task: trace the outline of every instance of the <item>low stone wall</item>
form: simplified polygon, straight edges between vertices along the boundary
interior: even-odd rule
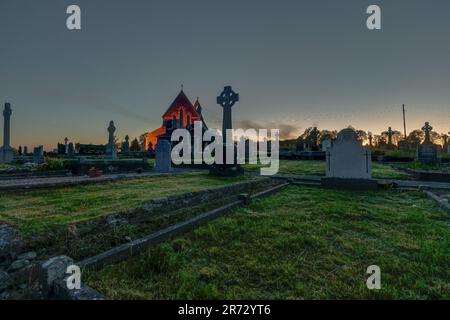
[[[151,220],[155,213],[168,212],[215,200],[226,195],[235,195],[249,190],[253,190],[262,184],[272,185],[278,183],[269,178],[257,179],[209,189],[157,198],[137,208],[95,219],[88,222],[77,224],[77,237],[111,229],[122,223],[129,223],[138,224]],[[36,252],[43,247],[48,248],[55,244],[47,236],[35,237],[31,242],[25,243],[10,225],[0,224],[0,301],[2,297],[2,291],[19,286],[28,286],[39,278],[38,258]],[[78,299],[90,295],[92,291],[85,288],[80,291],[68,291],[63,288],[55,288],[59,292],[58,296],[69,299]],[[68,232],[63,227],[60,232]]]
[[[181,222],[137,240],[132,241],[119,246],[98,255],[86,259],[76,264],[84,270],[91,269],[98,269],[110,264],[116,263],[137,255],[150,247],[158,244],[165,240],[169,239],[198,227],[200,225],[208,222],[222,216],[233,209],[241,205],[246,205],[250,204],[251,199],[255,199],[261,197],[268,196],[276,192],[290,184],[291,183],[283,183],[255,194],[251,196],[247,194],[241,194],[238,200],[213,210],[199,215],[186,221]]]
[[[424,181],[448,182],[450,182],[450,175],[449,173],[439,172],[426,171],[420,170],[416,170],[405,168],[402,170],[406,172],[413,176],[415,180]]]
[[[147,159],[141,160],[118,160],[114,161],[112,160],[85,162],[68,162],[65,167],[75,175],[85,175],[93,166],[97,169],[101,170],[105,173],[116,173],[135,172],[139,170],[144,171],[148,171],[152,169]]]
[[[424,193],[431,199],[435,201],[440,207],[448,213],[450,214],[450,205],[447,199],[444,199],[440,197],[434,193],[428,190],[424,189]]]

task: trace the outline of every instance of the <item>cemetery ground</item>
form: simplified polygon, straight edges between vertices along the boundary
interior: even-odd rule
[[[151,249],[141,255],[115,265],[110,265],[100,270],[83,274],[85,282],[111,299],[450,299],[450,249],[450,226],[448,214],[439,208],[421,192],[396,190],[369,192],[338,191],[292,185],[267,198],[254,201],[251,205],[239,208],[233,213]],[[372,264],[379,265],[382,275],[381,290],[368,290],[366,286],[366,268]]]
[[[201,299],[205,298],[242,299],[287,299],[374,298],[415,299],[450,298],[448,265],[450,260],[450,227],[448,215],[420,191],[389,190],[366,192],[335,191],[321,188],[292,185],[263,200],[253,200],[251,205],[238,208],[229,215],[146,251],[141,255],[96,271],[83,271],[83,281],[110,299]],[[147,176],[93,184],[0,193],[0,222],[13,226],[27,243],[26,251],[38,254],[30,263],[39,263],[54,256],[65,255],[80,261],[188,220],[237,200],[241,192],[254,194],[279,184],[284,180],[259,177],[253,174],[232,178],[219,178],[198,171],[156,176]],[[325,176],[325,161],[302,161],[280,160],[280,174]],[[187,204],[172,197],[179,195],[192,195],[243,183],[252,183],[244,190],[216,194],[206,200],[192,201]],[[408,180],[414,178],[390,164],[373,163],[374,178]],[[374,263],[382,268],[382,291],[368,291],[365,283],[367,267]],[[163,203],[154,210],[141,213],[137,208],[162,199]],[[15,298],[36,298],[27,289]],[[246,170],[256,174],[260,166],[246,165]],[[11,264],[12,260],[5,265],[0,260],[0,272]],[[172,209],[168,204],[178,202],[182,204]],[[443,190],[442,197],[448,196],[448,190]]]
[[[325,176],[325,161],[315,160],[299,160],[295,161],[289,160],[280,160],[279,174],[300,175],[310,175]],[[374,178],[379,179],[399,179],[399,180],[412,178],[408,174],[397,169],[387,164],[378,163],[372,162],[372,173]],[[244,166],[247,171],[259,171],[260,165],[250,165],[248,164]]]
[[[87,185],[65,187],[0,194],[0,220],[16,227],[25,235],[33,235],[51,232],[58,227],[76,223],[117,212],[124,211],[138,206],[152,199],[169,195],[196,191],[255,178],[247,176],[234,178],[226,178],[212,177],[205,173],[184,173],[186,174],[174,175],[154,176]]]

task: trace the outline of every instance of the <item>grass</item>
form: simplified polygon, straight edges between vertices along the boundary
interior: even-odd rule
[[[112,299],[450,299],[450,249],[450,226],[447,214],[435,206],[433,202],[418,192],[387,191],[358,193],[292,186],[283,191],[239,209],[232,215],[222,218],[182,236],[151,249],[140,256],[118,264],[109,266],[100,271],[83,274],[83,281]],[[381,290],[368,290],[366,286],[366,268],[374,264],[381,268]]]
[[[38,190],[20,193],[0,194],[0,221],[5,222],[17,227],[25,235],[30,235],[50,232],[59,226],[76,223],[109,214],[119,212],[136,207],[152,199],[163,196],[201,190],[212,187],[238,182],[244,179],[250,179],[250,177],[230,178],[213,177],[206,174],[193,173],[180,175],[148,177],[88,185]]]
[[[283,174],[304,175],[312,175],[325,176],[325,161],[311,160],[280,160],[279,174]],[[372,173],[374,178],[387,179],[408,179],[409,175],[394,168],[388,165],[376,163],[372,163]],[[251,165],[247,164],[243,167],[249,171],[259,171],[260,165]]]
[[[415,161],[414,162],[403,164],[398,164],[398,166],[415,170],[420,170],[434,172],[449,173],[450,175],[450,168],[449,164],[425,164]]]

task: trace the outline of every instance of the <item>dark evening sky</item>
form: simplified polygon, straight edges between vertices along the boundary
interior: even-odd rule
[[[224,85],[230,85],[241,94],[241,101],[234,108],[234,124],[283,128],[284,135],[296,136],[307,127],[317,125],[322,129],[340,129],[349,125],[378,133],[389,126],[402,130],[401,103],[407,104],[408,129],[417,129],[429,120],[437,131],[448,133],[450,126],[450,0],[398,0],[394,1],[358,0],[231,0],[227,1],[205,0],[38,0],[0,0],[0,102],[12,102],[12,144],[33,146],[44,144],[47,149],[52,148],[67,135],[72,142],[90,143],[106,143],[108,120],[115,120],[119,140],[127,133],[133,138],[158,127],[161,123],[161,116],[178,93],[182,83],[191,101],[199,96],[204,108],[204,114],[209,127],[220,127],[221,109],[214,102]],[[82,31],[69,31],[66,27],[66,7],[71,4],[80,5],[82,12]],[[382,31],[369,31],[366,27],[366,9],[371,3],[382,7]]]

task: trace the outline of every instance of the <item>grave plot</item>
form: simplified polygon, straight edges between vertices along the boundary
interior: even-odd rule
[[[21,292],[18,297],[37,297],[29,294],[36,291],[36,279],[39,271],[38,264],[48,258],[60,255],[66,255],[78,261],[98,254],[120,245],[145,236],[236,200],[241,193],[253,194],[281,183],[267,178],[249,177],[223,178],[198,173],[179,175],[159,176],[128,180],[85,186],[39,190],[23,193],[13,193],[1,195],[2,203],[0,218],[1,226],[13,226],[21,243],[20,247],[0,255],[0,272],[7,272],[17,281],[16,285],[26,285],[25,293]],[[6,247],[0,246],[0,253],[9,248],[9,243]]]
[[[94,271],[84,272],[82,279],[87,284],[111,299],[349,299],[448,299],[450,290],[448,279],[448,262],[450,258],[450,225],[447,214],[421,192],[397,190],[393,191],[359,192],[329,190],[299,186],[291,186],[265,199],[255,201],[249,206],[237,209],[234,214],[219,219],[187,234],[161,244],[132,259]],[[366,290],[366,268],[374,263],[381,268],[382,276],[381,290]]]
[[[149,177],[90,185],[60,188],[47,190],[36,190],[28,192],[0,194],[0,221],[8,223],[12,225],[25,235],[33,236],[44,233],[51,233],[55,228],[88,220],[93,218],[131,209],[152,199],[173,194],[196,191],[254,178],[250,177],[230,178],[221,178],[211,177],[206,174],[190,173],[181,175]]]
[[[326,162],[318,160],[280,160],[279,174],[298,175],[310,175],[325,176],[325,168]],[[413,179],[410,175],[398,169],[391,167],[390,165],[377,163],[373,162],[372,165],[372,169],[373,177],[377,179],[397,179],[401,180],[406,179]],[[244,165],[246,170],[254,172],[259,172],[260,165],[248,165]]]

